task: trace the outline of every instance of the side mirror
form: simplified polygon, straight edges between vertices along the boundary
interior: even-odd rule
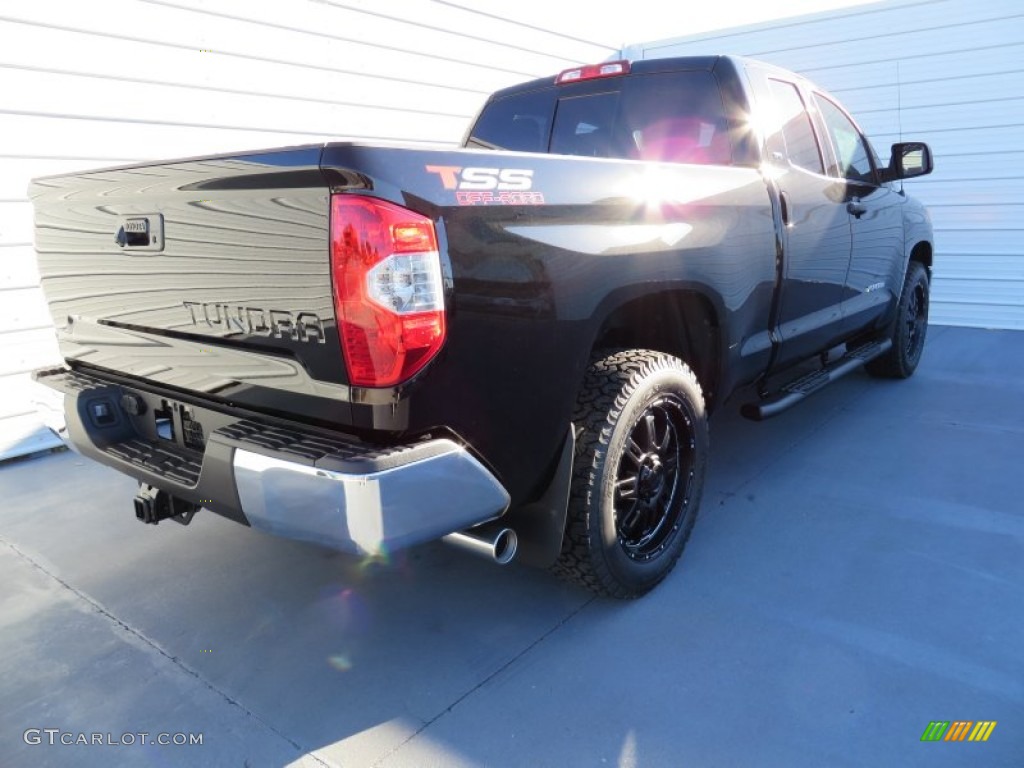
[[[893,144],[891,157],[889,166],[881,172],[884,181],[890,181],[913,178],[929,174],[933,171],[933,160],[931,151],[927,144],[920,142],[906,142]]]

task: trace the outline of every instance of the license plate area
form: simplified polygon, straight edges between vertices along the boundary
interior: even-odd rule
[[[152,420],[150,425],[156,439],[175,444],[201,453],[205,450],[207,433],[194,407],[166,399],[161,397],[158,405],[152,409]]]

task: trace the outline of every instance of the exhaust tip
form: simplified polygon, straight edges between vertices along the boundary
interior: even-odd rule
[[[443,537],[443,541],[488,559],[500,565],[505,565],[512,561],[517,553],[518,545],[518,537],[512,529],[506,528],[493,529],[489,528],[484,530],[473,529],[452,533]]]
[[[505,565],[512,561],[516,554],[518,546],[518,538],[515,532],[511,529],[502,529],[496,534],[493,545],[493,557],[495,562],[500,565]]]

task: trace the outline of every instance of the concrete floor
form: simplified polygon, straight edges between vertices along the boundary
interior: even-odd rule
[[[657,591],[630,604],[602,600],[523,567],[499,568],[441,545],[423,546],[384,563],[371,563],[270,537],[203,513],[187,529],[168,521],[155,528],[138,525],[130,509],[134,481],[68,452],[0,465],[0,696],[0,765],[5,766],[563,766],[1019,766],[1024,764],[1024,543],[1024,333],[932,327],[922,366],[911,381],[882,383],[859,372],[764,425],[744,422],[732,404],[712,422],[713,456],[701,517],[679,567]],[[25,744],[29,728],[108,734],[201,732],[202,746],[94,745]],[[986,743],[920,742],[931,720],[994,720],[999,723]]]

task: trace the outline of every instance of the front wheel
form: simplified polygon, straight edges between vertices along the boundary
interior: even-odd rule
[[[553,569],[558,575],[603,595],[626,599],[643,595],[663,580],[678,560],[695,522],[702,493],[709,442],[703,395],[695,375],[685,363],[671,355],[645,350],[601,352],[590,363],[584,385],[578,396],[573,419],[577,429],[576,452],[566,531],[561,554]]]
[[[876,377],[895,378],[908,378],[913,374],[919,363],[923,350],[927,329],[929,301],[929,277],[925,268],[920,262],[910,261],[898,305],[896,318],[888,333],[893,345],[888,352],[877,358],[868,362],[865,367],[868,373]]]

